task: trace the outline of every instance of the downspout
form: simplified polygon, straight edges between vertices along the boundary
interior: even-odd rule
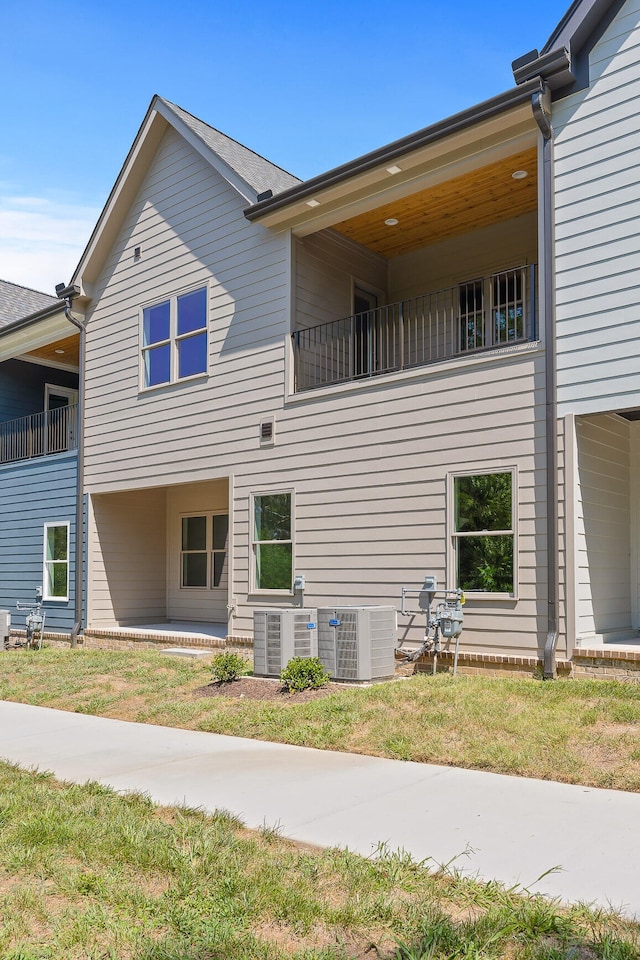
[[[545,358],[545,416],[546,438],[547,558],[548,602],[547,631],[543,657],[543,680],[555,679],[556,673],[556,649],[559,636],[558,591],[558,518],[557,411],[557,380],[555,306],[554,235],[553,132],[551,121],[550,94],[547,86],[543,85],[542,90],[532,96],[533,115],[543,136],[542,159],[543,192],[542,199],[542,240],[545,253],[542,281],[544,318]]]
[[[82,629],[84,580],[83,548],[84,542],[84,433],[84,376],[86,333],[86,324],[71,314],[72,299],[80,293],[80,288],[73,286],[66,287],[62,284],[56,286],[56,294],[65,304],[63,309],[67,320],[78,329],[80,335],[79,352],[79,382],[77,412],[77,465],[76,498],[75,579],[75,618],[70,637],[70,646],[74,649],[77,645],[77,638]]]

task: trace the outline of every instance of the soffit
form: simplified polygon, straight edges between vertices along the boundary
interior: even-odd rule
[[[537,210],[537,157],[535,149],[531,148],[419,191],[409,196],[390,201],[362,214],[334,224],[333,229],[373,251],[387,258]],[[514,180],[511,174],[517,170],[527,171],[527,178]],[[396,226],[387,226],[384,221],[393,218],[399,221]]]
[[[48,361],[55,363],[61,363],[75,367],[79,367],[79,334],[75,334],[39,348],[28,352],[24,354],[25,358],[32,357],[39,360]]]

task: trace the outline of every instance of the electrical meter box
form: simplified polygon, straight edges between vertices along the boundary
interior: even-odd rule
[[[461,634],[464,615],[459,606],[451,606],[445,604],[439,609],[440,629],[442,638],[458,638]]]

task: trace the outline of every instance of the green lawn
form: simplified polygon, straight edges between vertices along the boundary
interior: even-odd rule
[[[138,721],[337,750],[475,768],[498,772],[636,791],[640,789],[640,685],[603,681],[496,679],[422,675],[366,688],[346,688],[314,702],[299,702],[294,695],[273,703],[228,697],[202,698],[196,690],[211,681],[211,665],[149,652],[118,652],[47,649],[39,652],[11,651],[0,657],[0,698],[21,702]]]
[[[49,775],[26,772],[0,762],[0,956],[5,960],[257,960],[381,960],[636,960],[640,954],[640,926],[605,911],[591,911],[580,905],[563,911],[555,903],[494,884],[481,884],[458,874],[415,864],[404,853],[380,850],[377,858],[365,859],[341,850],[318,851],[282,840],[275,831],[251,833],[224,811],[210,817],[196,810],[156,808],[144,796],[121,796],[95,783],[81,787],[59,784]]]

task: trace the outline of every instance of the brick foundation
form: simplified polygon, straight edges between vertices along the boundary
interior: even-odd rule
[[[610,650],[599,648],[590,649],[586,648],[576,648],[573,652],[573,675],[577,678],[600,679],[616,679],[628,682],[640,682],[640,649],[628,650]]]
[[[182,647],[209,651],[213,654],[221,652],[236,652],[248,658],[252,657],[253,638],[238,636],[230,636],[225,639],[210,637],[197,637],[166,633],[145,636],[139,634],[133,629],[114,632],[107,630],[88,630],[78,638],[78,646],[85,649],[118,650],[160,650],[172,647]],[[47,646],[67,648],[71,645],[69,634],[44,631],[44,642]],[[25,630],[11,630],[11,637],[19,640],[25,637]]]
[[[457,674],[469,676],[502,677],[508,676],[523,677],[541,677],[543,672],[543,658],[511,655],[502,655],[477,652],[459,651]],[[437,655],[436,673],[453,673],[454,651],[443,651]],[[425,654],[416,663],[416,672],[432,673],[433,669],[433,655]],[[556,664],[558,677],[567,677],[572,675],[572,661],[557,659]]]

